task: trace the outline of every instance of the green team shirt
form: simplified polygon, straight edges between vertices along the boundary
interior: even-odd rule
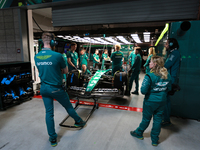
[[[153,102],[166,102],[167,100],[167,94],[171,89],[171,77],[169,73],[167,79],[163,79],[159,76],[154,74],[153,72],[150,72],[146,74],[142,83],[141,89],[141,93],[145,95],[145,98],[143,99]]]
[[[71,62],[75,65],[76,68],[77,66],[78,55],[77,52],[74,52],[74,53],[70,51],[69,50],[67,58],[71,58]],[[70,71],[74,69],[74,67],[69,64],[68,67]]]
[[[133,65],[132,64],[131,69],[135,71],[136,73],[138,71],[139,73],[141,69],[142,59],[140,55],[141,54],[137,54],[135,57],[135,59]]]
[[[64,69],[66,66],[63,56],[60,53],[53,51],[49,48],[43,48],[42,51],[41,51],[34,57],[35,63],[37,67],[39,72],[39,76],[41,80],[41,82],[43,82],[50,85],[62,85],[62,81],[63,75],[62,77],[61,69]]]
[[[64,59],[66,66],[68,66],[67,57],[65,53],[62,54],[62,55]],[[66,79],[66,74],[63,74],[63,79],[67,80]]]
[[[117,51],[115,52],[114,52],[111,54],[112,66],[122,66],[122,60],[124,57],[122,52],[118,51]]]
[[[99,60],[99,55],[95,54],[93,54],[93,58],[97,58],[96,59]],[[93,63],[100,63],[96,61],[95,60],[95,59],[93,59]]]
[[[146,67],[146,73],[150,72],[149,64],[151,60],[151,57],[154,55],[152,54],[149,56],[148,57],[145,64],[144,63],[144,67]]]
[[[84,74],[83,72],[83,75],[91,75],[91,73],[87,68]]]
[[[130,65],[132,66],[134,63],[136,55],[134,50],[133,53],[132,51],[129,57],[129,59],[131,63]]]
[[[84,63],[87,67],[87,61],[88,57],[85,53],[82,55],[80,55],[80,65],[82,66]]]
[[[105,59],[103,58],[108,58],[108,55],[103,53],[102,56],[103,61]]]

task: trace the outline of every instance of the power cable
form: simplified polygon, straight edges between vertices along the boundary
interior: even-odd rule
[[[33,16],[32,18],[36,24],[40,29],[43,33],[45,31],[43,30],[42,30],[40,26],[38,24],[34,18]]]

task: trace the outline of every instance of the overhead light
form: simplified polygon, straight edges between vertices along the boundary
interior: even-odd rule
[[[97,41],[93,39],[92,39],[89,37],[84,37],[84,39],[91,43],[95,44],[99,44],[101,43]]]
[[[105,37],[105,39],[113,43],[114,44],[120,44],[121,45],[123,43],[118,42],[111,37]]]
[[[72,40],[71,39],[73,38],[70,36],[65,36],[64,39]]]
[[[57,35],[57,37],[62,38],[65,36],[59,35]]]
[[[143,32],[144,40],[146,42],[150,42],[150,32]]]
[[[139,38],[138,34],[131,34],[132,37],[136,43],[142,43],[140,39]]]
[[[119,40],[126,44],[133,44],[129,42],[123,37],[123,36],[116,36]]]
[[[99,37],[95,37],[97,38],[93,38],[96,40],[100,42],[102,43],[100,44],[112,44],[104,40]]]

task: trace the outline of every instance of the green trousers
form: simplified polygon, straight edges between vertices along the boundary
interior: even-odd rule
[[[68,94],[63,90],[61,86],[55,87],[57,86],[53,86],[46,84],[42,83],[41,87],[40,92],[42,96],[44,104],[46,111],[46,122],[47,130],[51,141],[57,138],[57,135],[55,131],[54,116],[54,104],[53,102],[55,98],[66,110],[71,117],[77,122],[81,121],[82,120],[78,115],[74,109],[71,103],[70,102]]]
[[[161,128],[161,124],[164,111],[164,110],[166,103],[154,102],[149,102],[144,100],[143,105],[143,115],[142,120],[139,126],[136,130],[136,132],[137,134],[142,136],[144,131],[145,131],[147,127],[148,127],[152,117],[153,117],[153,126],[151,132],[151,137],[152,143],[157,143],[159,139],[159,137],[158,137],[160,133]]]
[[[139,86],[139,73],[141,72],[137,71],[133,71],[130,78],[129,83],[129,91],[131,91],[133,83],[134,79],[135,81],[135,85],[136,83],[135,90],[136,91],[138,92]]]

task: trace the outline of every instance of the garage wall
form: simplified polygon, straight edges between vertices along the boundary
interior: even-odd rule
[[[21,10],[17,8],[11,9],[13,8],[8,8],[10,9],[1,9],[0,12],[0,62],[4,62],[21,61],[29,61],[28,45],[27,44],[28,40],[27,35],[26,14],[26,10]],[[20,53],[17,53],[17,49],[20,49]]]
[[[80,25],[101,24],[118,23],[141,22],[163,21],[170,20],[168,21],[177,20],[186,20],[184,19],[192,20],[196,20],[198,15],[199,0],[170,0],[166,1],[156,0],[138,0],[119,2],[115,2],[109,3],[109,1],[106,2],[102,0],[102,1],[86,3],[86,4],[73,4],[65,6],[55,7],[52,10],[52,14],[53,26],[65,26]]]
[[[185,35],[181,36],[177,36],[177,31],[179,28],[182,22],[175,22],[171,24],[170,36],[168,37],[175,38],[176,38],[179,44],[179,50],[181,54],[182,60],[180,70],[179,81],[179,85],[182,89],[178,92],[176,92],[174,96],[171,96],[171,105],[172,115],[185,118],[189,118],[193,119],[200,120],[200,110],[199,112],[200,100],[199,96],[200,88],[200,82],[199,78],[200,74],[200,35],[200,31],[199,29],[200,25],[200,21],[190,21],[191,25],[191,28],[187,31]]]

